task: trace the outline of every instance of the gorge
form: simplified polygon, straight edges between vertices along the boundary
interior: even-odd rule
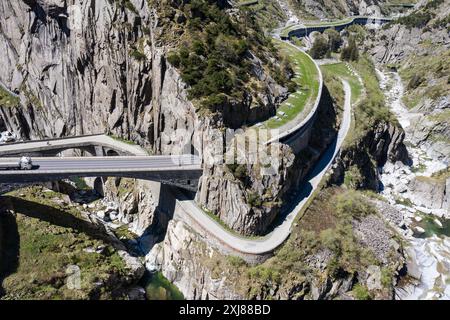
[[[211,299],[448,299],[448,235],[445,230],[450,213],[448,162],[449,158],[449,1],[443,0],[419,1],[412,6],[393,9],[389,1],[347,0],[338,4],[326,0],[320,7],[313,1],[263,1],[239,5],[239,1],[65,0],[4,0],[0,5],[0,47],[3,53],[0,74],[0,130],[18,141],[53,139],[98,134],[128,150],[140,150],[142,157],[192,155],[201,159],[201,178],[191,191],[183,191],[170,184],[133,177],[83,178],[73,175],[37,185],[0,184],[0,298],[164,299],[168,298]],[[292,38],[290,44],[272,38],[294,25],[325,24],[352,16],[378,14],[395,17],[381,27],[349,26],[345,29],[311,33],[306,37]],[[251,162],[245,141],[254,132],[267,130],[280,130],[268,144],[272,151],[265,155],[266,164]],[[66,289],[67,267],[76,265],[84,272],[81,292]],[[59,160],[93,156],[95,151],[75,147],[58,151]],[[28,272],[36,258],[42,270],[46,261],[35,256],[37,251],[53,262],[48,274]],[[233,142],[233,162],[208,162],[208,157],[229,153],[226,144]],[[357,54],[348,59],[342,53],[355,45]],[[1,157],[13,156],[1,152],[15,143],[0,144]],[[226,133],[241,128],[230,140]],[[104,266],[97,276],[94,265]],[[246,160],[236,164],[235,156]]]

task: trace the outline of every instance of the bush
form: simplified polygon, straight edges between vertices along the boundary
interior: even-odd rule
[[[349,191],[341,195],[337,196],[336,211],[338,215],[342,217],[355,218],[360,218],[369,215],[377,213],[376,209],[361,195],[355,191]]]
[[[272,282],[279,283],[281,279],[281,276],[278,270],[262,266],[263,265],[259,265],[255,267],[253,267],[248,271],[248,275],[250,279],[262,281],[264,283],[268,282]]]
[[[168,62],[176,68],[179,68],[181,61],[181,60],[180,56],[176,53],[171,53],[170,55],[169,53],[168,59],[167,57]]]
[[[416,28],[421,28],[425,27],[432,18],[431,14],[428,12],[415,12],[411,14],[410,15],[399,18],[396,22],[404,25],[409,29]]]
[[[357,300],[371,300],[371,297],[367,287],[364,286],[360,284],[356,284],[353,288],[352,292]]]
[[[357,166],[351,166],[345,173],[344,180],[344,184],[348,187],[352,189],[357,189],[361,187],[363,183],[364,179],[359,170]]]
[[[390,269],[388,268],[382,268],[381,271],[381,281],[382,285],[386,288],[391,288],[393,283],[393,275]]]
[[[146,55],[138,50],[136,49],[132,51],[131,54],[132,57],[139,61],[142,61],[146,59]]]
[[[227,166],[232,173],[235,178],[240,180],[242,181],[246,180],[248,176],[247,167],[244,165],[232,164],[228,164]]]
[[[249,193],[248,196],[247,203],[252,207],[260,207],[262,204],[262,200],[260,196],[256,193]]]
[[[238,268],[244,266],[246,266],[246,262],[241,258],[236,256],[227,256],[226,261],[233,267]]]

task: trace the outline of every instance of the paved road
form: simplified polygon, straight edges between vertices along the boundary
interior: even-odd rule
[[[119,150],[131,155],[145,156],[148,155],[146,151],[140,147],[136,145],[126,143],[103,134],[95,135],[75,137],[34,141],[29,141],[13,143],[0,144],[0,156],[4,156],[13,153],[22,152],[20,153],[34,152],[58,149],[61,148],[74,148],[82,146],[103,146],[115,150]]]
[[[206,214],[198,207],[194,201],[188,199],[179,191],[174,191],[177,198],[176,214],[181,217],[188,214],[188,220],[194,220],[206,232],[214,237],[222,243],[235,250],[245,254],[253,254],[257,255],[270,253],[284,242],[290,234],[292,225],[298,213],[308,202],[309,198],[313,195],[339,151],[345,138],[349,132],[352,118],[351,97],[351,91],[349,83],[342,79],[345,93],[345,103],[342,124],[334,143],[328,149],[310,173],[306,181],[300,188],[301,192],[289,211],[285,215],[284,220],[268,235],[259,239],[250,239],[241,237],[226,230],[220,225]]]
[[[70,173],[115,172],[132,172],[165,171],[172,170],[176,171],[191,170],[201,170],[201,162],[198,157],[189,155],[183,155],[181,156],[158,156],[104,157],[59,157],[33,158],[33,165],[36,167],[32,170],[6,170],[1,171],[0,182],[3,176],[14,175],[30,175],[50,173]],[[3,158],[0,162],[18,163],[19,158]]]

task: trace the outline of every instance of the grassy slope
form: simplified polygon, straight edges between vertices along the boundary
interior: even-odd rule
[[[183,294],[179,290],[179,289],[163,276],[161,272],[154,273],[156,274],[151,275],[149,281],[146,286],[147,299],[152,300],[183,300],[184,298]]]
[[[304,110],[308,110],[310,106],[314,103],[318,93],[319,88],[318,73],[315,64],[308,55],[283,42],[276,41],[276,46],[290,61],[296,74],[295,78],[293,80],[297,85],[297,91],[289,96],[289,97],[285,102],[280,105],[277,112],[284,112],[286,116],[278,116],[282,119],[278,121],[272,118],[264,122],[265,127],[272,129],[279,127],[294,119],[300,113]]]
[[[351,64],[353,68],[361,77],[364,84],[366,95],[356,107],[355,114],[355,124],[348,137],[346,140],[345,145],[356,143],[360,139],[364,136],[367,131],[373,128],[374,125],[380,122],[397,122],[396,118],[389,110],[385,103],[385,98],[383,93],[380,88],[373,63],[368,56],[364,55],[356,62],[352,62]]]
[[[360,99],[363,92],[363,87],[358,78],[358,77],[351,73],[344,63],[337,63],[335,64],[324,65],[320,67],[325,75],[336,76],[340,78],[344,79],[348,81],[350,85],[352,94],[352,103],[356,102]]]
[[[284,13],[278,5],[276,1],[271,0],[267,0],[251,1],[242,0],[241,3],[248,3],[250,4],[240,8],[241,10],[249,12],[258,22],[264,29],[271,30],[277,27],[281,23],[285,20]]]
[[[11,193],[11,197],[2,199],[2,206],[8,206],[14,209],[17,214],[16,220],[18,236],[20,240],[19,251],[14,253],[18,258],[16,270],[9,273],[2,283],[7,295],[2,299],[87,299],[92,297],[103,298],[112,298],[109,291],[102,288],[97,293],[96,287],[104,287],[106,282],[113,276],[121,277],[125,275],[125,264],[113,247],[86,228],[86,223],[77,217],[80,213],[74,208],[65,208],[53,200],[61,198],[60,194],[49,192],[41,193],[40,188],[34,187]],[[77,265],[81,270],[81,290],[71,290],[65,284],[67,275],[66,268],[70,265]],[[88,253],[83,249],[96,247],[105,246],[104,253]],[[6,252],[7,248],[2,248],[2,257]],[[54,223],[53,219],[60,222],[58,226]],[[113,285],[117,286],[121,282],[116,281]],[[19,193],[26,196],[18,197]]]

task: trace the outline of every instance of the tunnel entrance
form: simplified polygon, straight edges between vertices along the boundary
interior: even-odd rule
[[[104,187],[103,178],[101,177],[96,177],[94,181],[94,190],[102,197],[104,197]]]
[[[120,156],[120,155],[117,151],[110,149],[108,151],[107,149],[106,156],[111,157]]]

